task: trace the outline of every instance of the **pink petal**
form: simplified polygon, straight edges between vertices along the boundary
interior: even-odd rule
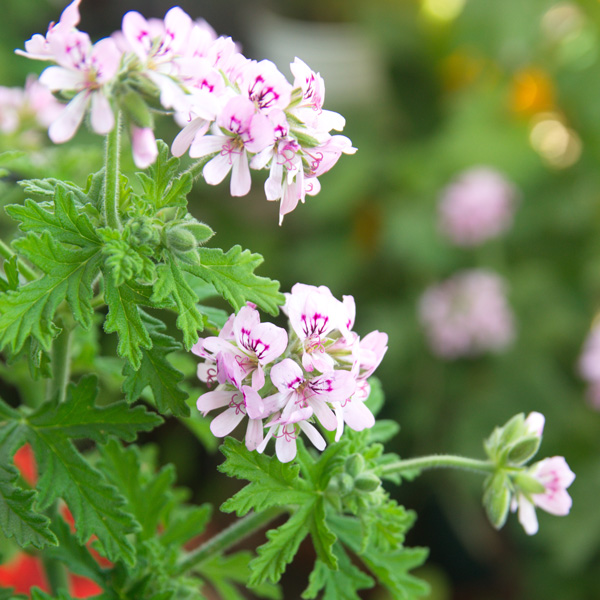
[[[73,137],[83,119],[87,107],[89,103],[89,97],[88,92],[84,91],[78,94],[70,101],[56,120],[51,125],[48,132],[50,139],[55,143],[62,143],[67,141]]]
[[[280,462],[285,463],[292,461],[295,458],[297,450],[295,438],[288,438],[284,435],[276,439],[276,455]]]
[[[131,129],[132,152],[133,154],[134,162],[138,168],[145,169],[154,163],[158,155],[158,150],[154,133],[152,128],[139,128],[132,124]]]
[[[324,401],[317,399],[312,399],[307,401],[313,410],[314,414],[326,430],[332,431],[337,428],[337,421],[336,416],[332,410],[327,405]]]
[[[245,196],[250,191],[251,185],[251,178],[247,153],[243,151],[238,155],[233,158],[231,182],[230,183],[230,192],[233,197],[238,197]]]
[[[228,155],[219,154],[209,161],[205,166],[203,170],[203,175],[207,183],[211,185],[218,185],[223,181],[233,166]],[[190,150],[190,156],[192,156],[192,152]]]
[[[208,392],[199,397],[196,404],[198,410],[205,415],[210,411],[221,407],[229,405],[235,392],[223,390],[214,390],[216,391]]]
[[[225,136],[206,135],[201,137],[196,137],[191,144],[189,155],[193,158],[199,158],[216,153],[221,151],[229,139]]]
[[[251,451],[255,450],[262,444],[263,440],[263,428],[262,419],[254,419],[250,418],[248,424],[246,432],[245,441],[247,449]]]
[[[343,414],[346,424],[352,429],[356,431],[362,431],[363,429],[370,428],[375,424],[375,419],[372,413],[364,403],[358,400],[351,400],[343,408]]]
[[[85,76],[81,71],[77,71],[58,66],[49,66],[41,74],[39,80],[45,87],[52,91],[67,90],[81,90],[85,81]]]
[[[325,449],[326,445],[326,441],[325,440],[314,426],[309,423],[305,422],[300,422],[299,426],[316,448],[321,451]]]
[[[268,416],[263,400],[255,390],[248,386],[242,386],[242,390],[244,397],[247,413],[250,419],[259,419]]]
[[[93,130],[100,135],[105,135],[112,130],[115,125],[115,117],[110,103],[104,94],[100,91],[92,92],[91,109],[91,125]]]
[[[518,516],[519,521],[528,535],[534,535],[538,530],[538,522],[535,510],[534,505],[521,495],[519,498],[518,503],[519,507]]]
[[[195,119],[183,128],[175,138],[172,144],[171,151],[174,156],[179,157],[183,155],[188,150],[198,132],[204,133],[208,127],[208,121],[201,119]]]
[[[304,376],[301,367],[290,358],[286,358],[272,367],[270,375],[272,382],[279,391],[283,393],[295,389],[300,383],[304,381]]]
[[[217,437],[223,437],[232,432],[245,416],[244,412],[235,408],[229,408],[219,415],[211,422],[210,429],[213,434]]]

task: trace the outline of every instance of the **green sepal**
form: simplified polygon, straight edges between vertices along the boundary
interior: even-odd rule
[[[509,511],[511,499],[511,484],[508,476],[504,472],[500,471],[487,478],[484,483],[484,488],[483,503],[489,520],[493,527],[499,529],[505,524]]]

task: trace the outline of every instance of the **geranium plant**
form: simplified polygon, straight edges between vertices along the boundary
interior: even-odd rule
[[[69,141],[84,121],[105,140],[104,164],[78,184],[53,178],[20,181],[30,199],[5,209],[21,230],[16,240],[0,243],[3,271],[0,280],[0,347],[8,364],[28,363],[30,379],[47,380],[46,398],[33,397],[22,388],[22,404],[0,401],[0,529],[19,551],[13,555],[16,573],[25,551],[38,569],[27,585],[13,579],[6,583],[36,599],[76,597],[72,575],[84,577],[101,599],[199,599],[208,585],[224,600],[242,599],[242,587],[259,597],[282,598],[278,583],[305,538],[311,538],[315,559],[302,598],[359,598],[359,591],[381,583],[395,599],[423,596],[428,587],[410,572],[425,561],[426,549],[405,547],[404,538],[416,515],[393,500],[386,488],[438,466],[464,469],[484,474],[484,505],[493,526],[502,527],[512,507],[528,534],[537,531],[536,506],[559,516],[570,511],[568,488],[574,476],[561,456],[530,464],[540,445],[545,418],[538,413],[517,415],[487,438],[484,459],[439,455],[404,460],[384,450],[382,444],[399,430],[395,421],[375,420],[384,398],[374,374],[387,349],[387,334],[375,330],[362,338],[352,330],[359,313],[351,296],[335,297],[328,287],[298,283],[286,294],[280,293],[278,283],[255,273],[263,258],[237,246],[226,251],[214,246],[212,227],[188,212],[187,197],[197,176],[214,186],[229,176],[232,196],[245,196],[251,188],[251,170],[267,170],[265,198],[280,203],[280,220],[321,188],[318,177],[355,150],[347,137],[330,133],[344,128],[344,117],[324,109],[324,80],[298,58],[291,64],[292,84],[271,62],[247,60],[230,38],[221,37],[176,6],[159,21],[128,11],[118,32],[95,43],[78,29],[80,0],[74,0],[44,35],[34,35],[18,53],[48,63],[38,82],[65,104],[59,111],[50,98],[37,106],[39,123],[49,123],[49,138],[57,144]],[[206,533],[212,508],[187,504],[170,465],[159,467],[136,436],[160,426],[166,418],[195,423],[211,412],[210,432],[223,440],[221,473],[247,483],[219,508],[241,518],[212,537]],[[106,363],[94,345],[95,371],[71,380],[72,351],[80,339],[100,330],[115,338],[122,400],[106,403],[98,380]],[[198,356],[198,377],[206,389],[198,398],[190,398],[171,356],[184,351]],[[169,146],[154,137],[154,118],[167,112],[182,129]],[[121,150],[130,151],[140,172],[131,180],[121,171]],[[234,549],[241,540],[269,528],[256,551]],[[287,329],[265,321],[260,311],[276,316],[280,308],[290,321]],[[210,305],[219,295],[233,307],[231,316]],[[189,151],[192,166],[181,170],[178,158]],[[202,534],[204,540],[192,551],[187,544]],[[16,597],[7,587],[0,598]]]

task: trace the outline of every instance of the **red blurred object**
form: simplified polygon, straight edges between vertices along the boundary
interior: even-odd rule
[[[29,555],[23,552],[19,552],[12,558],[10,562],[0,566],[0,585],[7,587],[13,587],[15,593],[29,593],[31,588],[36,586],[46,592],[50,592],[41,560],[37,557]],[[14,454],[14,463],[27,483],[34,487],[38,479],[37,466],[31,445],[25,444]],[[78,599],[91,597],[102,593],[103,589],[93,581],[85,577],[73,574],[68,574],[70,596]],[[101,566],[108,567],[113,564],[99,554],[96,550],[90,546],[95,537],[91,537],[87,545],[90,552]],[[76,531],[73,517],[67,506],[63,506],[61,513],[66,522],[71,526],[71,530]]]
[[[50,592],[41,561],[36,557],[23,552],[19,552],[7,563],[0,566],[0,585],[8,588],[13,587],[15,593],[29,593],[31,587],[37,586],[44,591]]]

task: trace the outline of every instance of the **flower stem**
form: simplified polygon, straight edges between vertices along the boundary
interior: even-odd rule
[[[104,195],[103,202],[103,215],[107,226],[113,229],[120,229],[119,206],[120,178],[120,144],[121,122],[121,114],[120,111],[117,115],[115,126],[108,134],[106,140],[105,169]]]
[[[53,340],[51,352],[51,358],[52,378],[48,381],[47,394],[48,401],[58,395],[59,402],[63,402],[66,397],[66,391],[70,378],[70,372],[71,328],[67,326],[63,326],[62,332]]]
[[[285,509],[278,507],[273,507],[258,513],[252,513],[236,522],[206,542],[195,550],[189,553],[180,561],[177,569],[174,575],[181,575],[191,570],[207,560],[223,552],[257,531],[283,513]]]
[[[432,455],[417,458],[397,461],[383,465],[380,470],[381,475],[401,474],[406,472],[415,470],[420,471],[435,468],[453,468],[486,474],[493,473],[497,467],[492,461],[472,459],[459,456],[449,455]]]
[[[17,266],[22,275],[29,281],[34,281],[37,277],[36,273],[29,267],[19,260],[18,259]],[[0,240],[0,256],[4,257],[6,260],[10,260],[15,254],[8,244]]]

